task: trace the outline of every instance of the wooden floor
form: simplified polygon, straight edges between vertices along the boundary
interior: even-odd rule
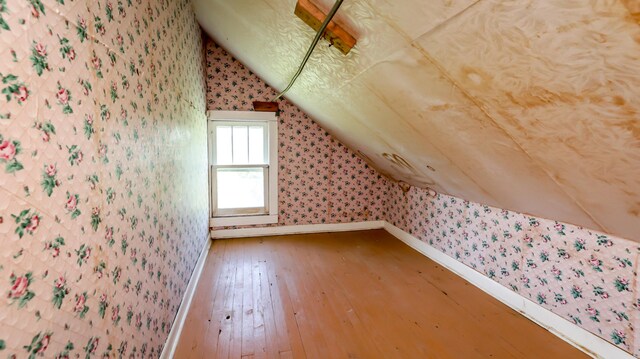
[[[580,358],[587,357],[576,349],[404,244],[383,230],[222,240],[214,240],[174,358],[505,358]]]

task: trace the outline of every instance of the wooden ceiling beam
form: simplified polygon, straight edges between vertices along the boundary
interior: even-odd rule
[[[346,56],[356,43],[358,41],[341,26],[332,20],[328,25],[326,29],[323,37]],[[327,15],[309,0],[298,0],[295,9],[294,14],[317,32]]]

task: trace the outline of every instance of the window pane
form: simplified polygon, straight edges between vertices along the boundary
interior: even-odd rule
[[[262,164],[267,162],[264,145],[264,126],[249,126],[249,160],[251,164]]]
[[[217,171],[217,204],[219,209],[238,208],[265,207],[264,198],[264,168],[247,168],[241,169],[219,168]]]
[[[233,126],[233,164],[248,164],[248,126]]]
[[[231,126],[216,126],[216,164],[221,165],[232,164],[232,137]]]

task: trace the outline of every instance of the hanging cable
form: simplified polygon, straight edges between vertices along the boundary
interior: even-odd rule
[[[333,7],[327,15],[321,26],[317,32],[298,69],[290,81],[287,87],[276,96],[272,101],[273,102],[277,101],[280,98],[290,89],[304,68],[307,62],[320,39],[329,23],[332,19],[340,6],[344,0],[337,0]]]

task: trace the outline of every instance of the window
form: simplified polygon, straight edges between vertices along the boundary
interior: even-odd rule
[[[211,226],[221,226],[277,223],[277,119],[274,112],[209,111],[209,160],[210,170]]]

